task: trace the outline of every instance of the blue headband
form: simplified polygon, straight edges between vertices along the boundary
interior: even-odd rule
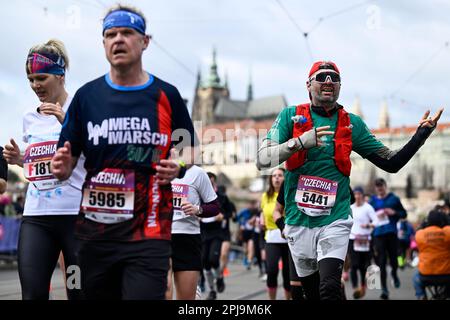
[[[112,12],[106,16],[103,22],[103,35],[107,29],[118,27],[125,27],[132,28],[142,34],[146,34],[145,33],[146,26],[143,18],[139,15],[133,12],[128,11],[124,10],[118,10]]]

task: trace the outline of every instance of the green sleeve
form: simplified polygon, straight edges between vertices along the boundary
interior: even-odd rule
[[[285,142],[292,137],[293,127],[293,122],[291,117],[295,116],[295,106],[290,106],[292,107],[287,107],[282,110],[277,117],[267,135],[267,139],[271,140],[280,144]]]
[[[375,152],[384,146],[381,141],[380,141],[372,134],[367,126],[364,122],[359,116],[350,113],[351,124],[353,125],[352,134],[352,140],[353,150],[364,158],[365,158],[372,153]]]

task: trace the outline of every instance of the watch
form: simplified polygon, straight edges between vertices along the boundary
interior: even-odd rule
[[[287,146],[289,149],[290,150],[294,150],[296,147],[297,146],[296,139],[293,138],[291,139],[287,142]]]

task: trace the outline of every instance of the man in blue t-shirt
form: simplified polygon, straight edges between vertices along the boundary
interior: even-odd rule
[[[388,256],[391,266],[391,273],[395,288],[400,287],[400,281],[397,274],[398,265],[397,256],[398,249],[397,226],[397,222],[401,219],[406,218],[407,214],[399,198],[392,192],[387,192],[386,180],[379,178],[375,180],[375,186],[376,194],[370,198],[369,203],[375,210],[377,218],[373,232],[376,262],[380,268],[380,273],[382,290],[381,299],[389,299],[389,293],[386,282],[386,265]]]
[[[150,43],[150,36],[145,33],[146,23],[143,14],[133,7],[118,5],[109,10],[103,21],[103,40],[106,56],[110,64],[110,71],[105,75],[82,86],[76,93],[65,117],[57,152],[52,161],[52,173],[61,180],[67,179],[81,154],[86,157],[85,166],[87,173],[83,187],[80,213],[76,226],[76,235],[82,241],[79,256],[82,289],[87,299],[164,299],[167,283],[167,273],[169,265],[172,214],[172,193],[170,181],[183,175],[183,164],[169,159],[171,148],[177,143],[177,147],[194,145],[196,140],[193,126],[184,102],[176,88],[144,70],[142,64],[142,55]]]

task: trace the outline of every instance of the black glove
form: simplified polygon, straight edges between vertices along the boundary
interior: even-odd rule
[[[285,227],[285,221],[284,217],[282,217],[278,218],[275,222],[275,223],[280,230],[281,231],[283,231]]]

